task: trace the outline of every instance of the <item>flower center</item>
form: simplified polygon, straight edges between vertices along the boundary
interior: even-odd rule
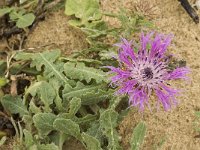
[[[151,68],[147,67],[148,68],[144,68],[143,71],[142,75],[143,79],[148,80],[153,78],[153,72]]]

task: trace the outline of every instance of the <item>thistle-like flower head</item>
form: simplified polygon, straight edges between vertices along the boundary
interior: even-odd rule
[[[189,74],[189,69],[185,67],[177,68],[171,71],[168,66],[169,66],[170,55],[166,55],[166,51],[171,41],[172,37],[170,34],[166,36],[161,34],[157,34],[153,37],[154,33],[148,33],[146,36],[142,33],[139,46],[132,46],[132,41],[127,41],[126,39],[122,39],[122,43],[116,44],[119,48],[119,51],[117,59],[119,63],[119,67],[118,68],[111,66],[107,67],[111,70],[110,73],[114,73],[115,75],[111,77],[111,83],[118,87],[117,94],[128,94],[129,98],[129,103],[134,106],[139,106],[140,110],[144,110],[145,105],[149,106],[149,98],[152,93],[156,95],[158,100],[158,104],[162,104],[165,110],[170,109],[172,105],[177,103],[176,96],[179,92],[178,90],[170,87],[168,83],[169,80],[182,79],[187,79],[186,74]]]

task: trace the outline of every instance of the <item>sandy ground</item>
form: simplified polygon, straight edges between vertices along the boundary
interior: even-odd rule
[[[172,45],[169,49],[171,53],[172,51],[178,58],[187,60],[187,64],[191,69],[191,75],[190,73],[191,83],[177,82],[176,81],[175,86],[184,90],[183,94],[179,97],[180,103],[176,108],[168,112],[163,111],[162,109],[158,112],[150,113],[148,110],[144,112],[143,116],[137,112],[131,111],[119,126],[119,132],[122,138],[122,144],[125,150],[129,149],[129,143],[132,132],[132,130],[140,120],[144,120],[147,125],[147,133],[142,150],[155,150],[155,145],[164,140],[164,143],[160,149],[163,150],[200,150],[200,138],[194,138],[194,136],[199,134],[194,129],[194,121],[195,119],[194,112],[200,109],[200,72],[200,24],[196,25],[182,8],[177,0],[152,0],[150,4],[154,6],[155,15],[150,16],[158,29],[164,33],[173,33],[175,36],[173,40]],[[84,39],[84,35],[78,30],[68,26],[67,23],[67,17],[63,14],[63,10],[58,12],[50,14],[43,23],[42,21],[30,35],[27,40],[26,47],[31,48],[41,47],[48,48],[60,48],[66,55],[75,49],[82,49],[88,46]],[[132,9],[134,8],[136,0],[101,0],[102,11],[117,11],[121,7],[126,7]],[[109,19],[110,25],[115,25],[115,20]],[[199,14],[200,16],[200,9]]]
[[[156,25],[159,31],[165,33],[173,33],[175,36],[173,40],[172,45],[169,50],[175,54],[178,58],[187,60],[187,64],[191,69],[191,82],[187,84],[183,82],[176,82],[175,86],[184,90],[183,94],[179,97],[180,103],[178,107],[168,112],[161,110],[158,112],[150,113],[147,109],[142,116],[132,110],[119,126],[119,132],[122,137],[122,144],[125,150],[129,148],[129,143],[132,132],[132,130],[140,120],[144,120],[147,124],[148,132],[146,136],[144,145],[142,149],[145,150],[151,150],[155,149],[155,145],[163,140],[165,142],[160,149],[165,150],[200,150],[200,138],[194,138],[194,136],[198,134],[194,129],[194,122],[195,118],[194,113],[196,110],[200,110],[200,101],[199,97],[200,93],[200,52],[200,25],[195,24],[182,8],[177,0],[151,0],[149,7],[154,5],[153,12],[145,12],[141,10],[142,13],[150,14],[149,16]],[[28,38],[27,47],[32,47],[46,45],[53,43],[55,43],[53,47],[59,47],[66,53],[74,49],[80,49],[86,47],[87,45],[82,34],[77,30],[75,30],[67,25],[66,17],[62,11],[48,16],[46,20],[40,23],[33,33]],[[135,3],[143,0],[101,0],[102,11],[114,12],[118,11],[120,7],[125,7],[131,9],[135,9]],[[106,18],[112,26],[117,24],[116,20],[109,18]],[[48,31],[46,29],[48,24]],[[150,15],[155,13],[156,15]]]
[[[46,16],[45,21],[40,22],[33,31],[28,37],[27,42],[26,40],[25,48],[34,48],[33,52],[34,51],[42,50],[47,49],[54,49],[59,48],[62,52],[62,53],[67,55],[74,51],[79,51],[77,50],[83,49],[87,47],[87,43],[84,35],[80,29],[76,29],[72,27],[67,23],[69,19],[64,13],[64,10],[60,10],[57,12],[51,12]]]
[[[143,150],[153,150],[155,147],[155,145],[163,140],[165,141],[160,149],[165,150],[200,150],[200,138],[194,138],[194,136],[198,134],[194,129],[194,122],[195,118],[194,113],[195,111],[200,109],[200,97],[199,99],[200,91],[200,65],[199,67],[200,59],[200,24],[196,25],[186,13],[180,5],[178,1],[174,0],[167,0],[163,1],[159,0],[154,0],[151,4],[155,6],[155,8],[157,15],[153,17],[153,21],[156,25],[158,27],[158,31],[162,31],[164,33],[173,33],[175,36],[173,40],[172,45],[169,50],[175,54],[178,58],[182,58],[186,60],[188,65],[191,69],[191,75],[190,73],[191,82],[187,84],[180,82],[175,83],[176,87],[184,90],[183,94],[179,97],[180,103],[178,107],[168,112],[161,110],[159,112],[151,113],[148,111],[144,111],[143,117],[137,113],[131,111],[128,116],[124,119],[119,128],[119,131],[122,137],[122,141],[124,149],[128,149],[132,130],[135,126],[140,120],[144,120],[146,122],[148,130],[143,148]],[[123,3],[130,8],[134,5],[131,0],[127,0],[123,2]],[[113,3],[110,5],[113,9],[117,7],[117,3]]]

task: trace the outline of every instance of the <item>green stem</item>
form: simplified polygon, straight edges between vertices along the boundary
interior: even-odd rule
[[[63,144],[63,133],[60,132],[59,141],[59,150],[62,150]]]

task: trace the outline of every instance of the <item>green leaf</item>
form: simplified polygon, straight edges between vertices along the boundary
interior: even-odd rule
[[[5,61],[0,61],[0,76],[4,76],[5,70],[6,72],[7,64]]]
[[[82,24],[82,22],[81,21],[77,19],[78,20],[70,20],[69,19],[68,24],[75,27],[83,25]]]
[[[76,123],[81,124],[87,124],[91,122],[96,120],[98,118],[96,117],[98,116],[89,114],[81,118],[77,118],[75,119]]]
[[[59,150],[58,146],[57,146],[53,143],[49,144],[43,144],[37,145],[37,150]]]
[[[119,144],[119,136],[116,130],[118,117],[118,113],[111,109],[110,109],[103,111],[100,116],[100,125],[103,130],[104,135],[108,138],[108,149],[111,150],[117,150],[121,149],[121,148]]]
[[[1,8],[0,11],[0,17],[1,17],[6,14],[11,12],[13,10],[12,6],[11,8],[7,7],[5,8]]]
[[[33,145],[34,145],[33,137],[31,132],[25,129],[23,130],[24,136],[24,141],[26,148],[28,148],[32,146]]]
[[[56,77],[60,82],[67,83],[67,79],[62,72],[63,72],[64,68],[63,69],[64,64],[62,62],[56,63],[54,62],[60,57],[61,53],[59,50],[55,50],[53,51],[45,51],[42,53],[36,53],[32,59],[33,59],[32,64],[31,62],[31,67],[37,67],[35,68],[39,71],[41,71],[43,66],[45,67],[44,70],[44,76],[49,78]]]
[[[83,63],[75,63],[69,62],[64,65],[64,69],[66,76],[73,79],[77,79],[81,81],[85,80],[88,84],[93,78],[97,83],[100,83],[104,81],[104,82],[108,82],[107,78],[106,77],[106,73],[99,69],[97,69],[90,67],[85,66],[85,64]]]
[[[75,116],[75,115],[81,106],[81,99],[79,98],[73,97],[75,98],[72,98],[71,102],[70,100],[70,105],[69,114],[71,117]]]
[[[21,116],[27,115],[28,113],[27,108],[22,102],[22,98],[21,100],[20,96],[16,96],[14,97],[10,95],[5,95],[3,98],[2,96],[1,103],[3,105],[4,109],[12,113],[13,114],[19,114]]]
[[[84,24],[89,21],[97,20],[101,19],[101,15],[102,17],[99,7],[99,1],[97,0],[67,0],[65,6],[65,14],[68,15],[74,15],[78,18],[80,18],[83,24]]]
[[[41,111],[39,107],[37,107],[33,101],[30,101],[29,106],[29,111],[30,111],[35,114],[42,112]]]
[[[86,86],[82,83],[78,81],[76,87],[72,87],[68,84],[65,85],[63,92],[63,100],[65,104],[67,103],[74,97],[80,98],[83,105],[88,105],[97,103],[110,97],[110,96],[112,92],[108,91],[104,91],[106,90],[106,86],[104,85],[90,85]],[[103,89],[105,90],[102,90]]]
[[[0,146],[1,146],[6,142],[7,138],[8,137],[4,136],[0,139]]]
[[[54,89],[48,82],[44,81],[39,81],[41,82],[37,82],[32,85],[26,90],[25,96],[26,98],[28,94],[31,94],[34,98],[37,95],[44,104],[45,110],[46,111],[48,112],[51,111],[50,107],[51,103],[52,105],[55,98],[56,98],[56,94]]]
[[[55,129],[63,133],[73,136],[78,139],[80,140],[81,138],[80,130],[79,125],[72,121],[71,119],[58,118],[54,121],[53,125],[54,129]]]
[[[90,128],[88,128],[87,133],[88,134],[92,136],[93,137],[95,137],[99,142],[100,140],[101,145],[104,145],[105,143],[104,144],[105,140],[105,136],[104,136],[102,128],[101,129],[99,121],[96,120],[92,122],[91,121]]]
[[[6,85],[7,83],[7,79],[5,78],[1,78],[0,76],[0,88]]]
[[[40,135],[48,135],[53,129],[54,131],[53,122],[55,121],[56,117],[54,114],[50,113],[39,113],[33,116],[33,121]]]
[[[82,133],[82,136],[83,140],[86,144],[87,148],[87,150],[102,150],[101,145],[100,147],[100,142],[95,138],[85,133]]]
[[[200,117],[200,111],[196,111],[195,114],[199,119]]]
[[[19,16],[21,17],[17,20],[16,25],[16,26],[20,28],[24,28],[29,26],[33,24],[31,23],[33,23],[35,19],[35,15],[33,13],[29,13],[27,14],[26,14],[22,16]]]
[[[134,129],[133,131],[132,138],[130,142],[131,146],[131,150],[139,150],[140,147],[143,142],[145,135],[146,130],[146,126],[144,122],[140,122]]]
[[[33,58],[35,54],[33,53],[28,53],[20,51],[16,52],[16,53],[14,57],[14,59],[19,60],[32,60],[32,58]]]
[[[65,109],[62,104],[62,98],[60,96],[60,88],[63,86],[61,82],[55,78],[51,78],[49,81],[49,82],[52,86],[54,89],[56,93],[56,96],[54,101],[56,106],[57,110],[61,111],[61,112],[65,110]]]

